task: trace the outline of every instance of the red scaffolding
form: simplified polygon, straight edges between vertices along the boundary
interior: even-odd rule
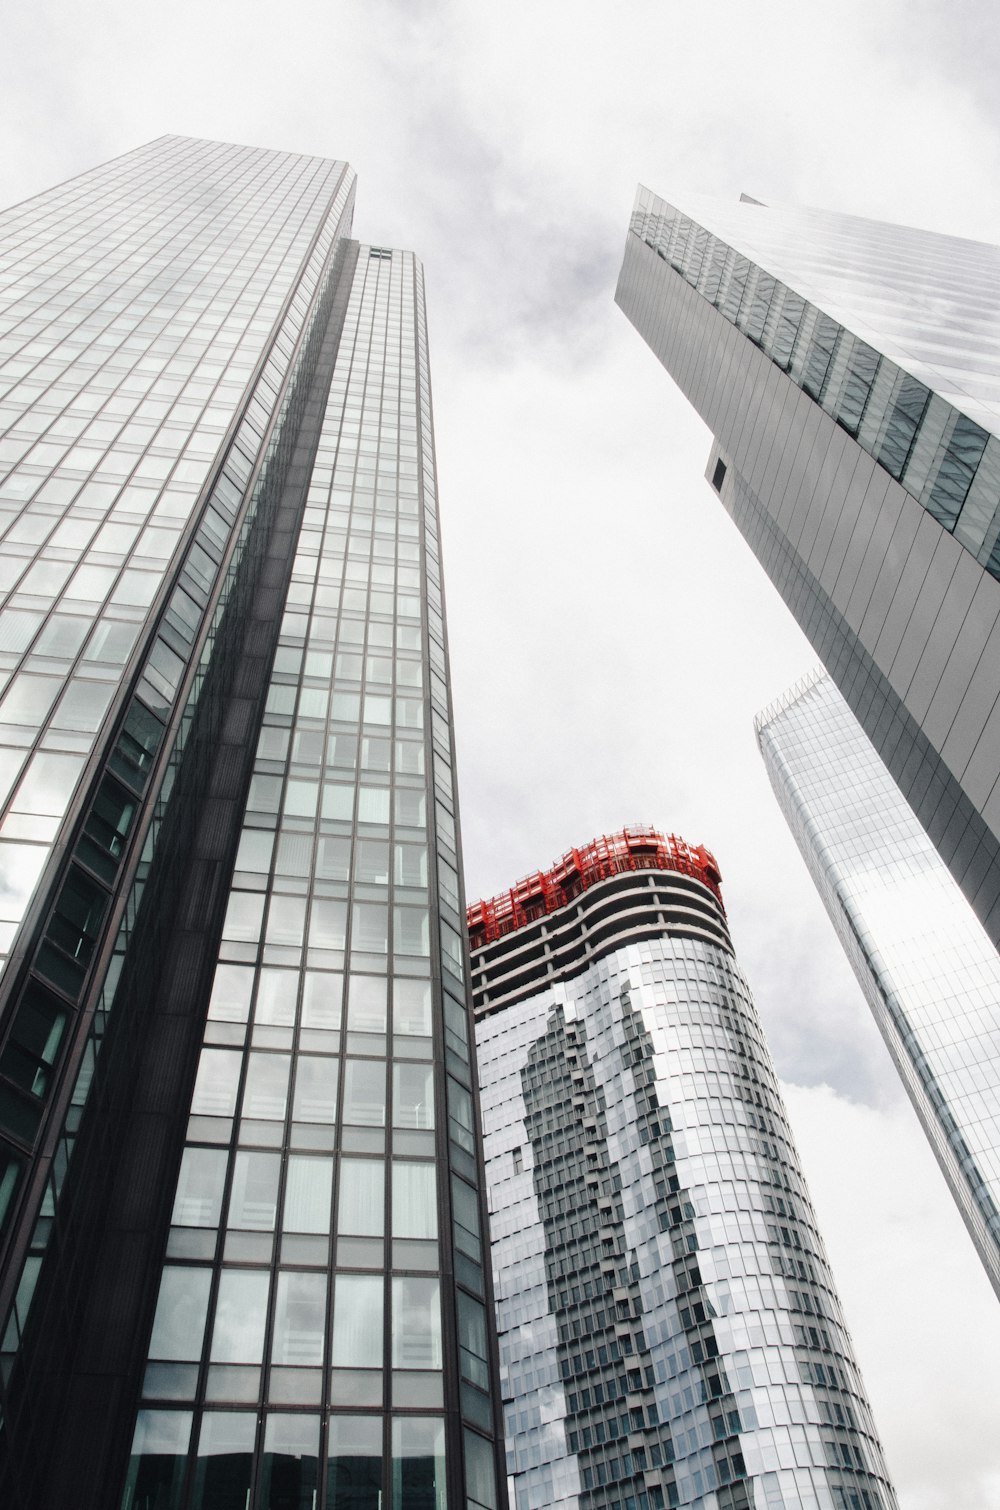
[[[510,890],[468,906],[467,918],[471,947],[475,949],[499,939],[566,905],[584,890],[610,876],[636,870],[668,870],[688,875],[707,885],[722,907],[719,870],[713,855],[703,846],[691,846],[675,835],[665,836],[649,826],[632,826],[612,835],[605,835],[580,848],[571,849],[547,871],[538,871],[519,880]]]

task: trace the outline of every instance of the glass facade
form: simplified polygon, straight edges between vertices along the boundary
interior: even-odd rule
[[[616,299],[715,435],[706,475],[787,603],[995,945],[1000,946],[1000,370],[1000,248],[822,211],[686,197],[682,209],[640,187],[631,221]]]
[[[562,894],[526,909],[512,926],[490,926],[490,903],[471,908],[474,990],[512,1505],[525,1510],[555,1506],[597,1510],[657,1510],[657,1506],[886,1508],[896,1505],[756,1012],[733,955],[712,857],[653,835],[661,851],[599,866],[581,888],[579,867]],[[511,892],[515,914],[527,882]]]
[[[830,678],[815,672],[757,717],[758,741],[774,790],[846,951],[996,1291],[1000,1287],[1000,958]]]
[[[640,187],[629,228],[759,348],[896,479],[996,577],[1000,569],[1000,248],[820,211],[742,203],[697,202],[705,225]]]
[[[65,564],[59,583],[12,567],[0,622],[22,633],[0,715],[19,764],[0,840],[32,850],[21,890],[9,906],[0,1073],[4,1428],[0,1480],[12,1507],[61,1502],[132,1510],[295,1506],[501,1509],[489,1276],[482,1264],[481,1152],[469,1014],[422,270],[412,254],[349,241],[354,176],[342,164],[169,137],[12,212],[12,242],[27,228],[64,258],[57,279],[29,262],[10,280],[28,341],[12,364],[9,556]],[[72,458],[20,444],[24,434],[63,439],[62,409],[79,421]],[[51,663],[48,635],[74,630],[77,648]],[[54,1411],[66,1422],[66,1448],[49,1451]],[[71,694],[77,723],[57,721]]]
[[[148,658],[144,703],[161,718],[173,699],[228,532],[334,240],[349,229],[354,177],[342,163],[166,137],[5,213],[0,231],[0,466],[0,548],[3,805],[0,823],[0,869],[6,878],[0,946],[7,956],[86,764],[112,716],[121,684],[141,655]],[[189,575],[168,607],[160,595],[183,550]],[[209,503],[204,494],[224,450],[227,464]],[[156,641],[147,636],[162,613],[167,623]],[[114,829],[126,820],[117,808],[104,819]]]

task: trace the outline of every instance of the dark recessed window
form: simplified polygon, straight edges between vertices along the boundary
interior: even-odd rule
[[[30,983],[19,1006],[0,1060],[0,1073],[35,1097],[43,1098],[47,1093],[53,1068],[66,1024],[67,1012],[37,984]]]
[[[721,493],[722,486],[726,475],[727,469],[726,465],[720,458],[716,463],[712,478],[712,486],[717,492]]]

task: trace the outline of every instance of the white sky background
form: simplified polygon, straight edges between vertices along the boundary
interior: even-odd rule
[[[488,895],[596,834],[642,819],[709,845],[719,857],[734,938],[767,1027],[903,1510],[995,1510],[1000,1503],[1000,1313],[772,797],[752,736],[752,715],[813,664],[813,655],[703,478],[710,437],[611,300],[635,185],[812,204],[1000,242],[1000,50],[993,6],[909,0],[719,0],[698,10],[665,0],[389,3],[385,0],[174,0],[166,7],[101,0],[78,6],[20,0],[5,21],[4,99],[0,103],[0,203],[8,204],[166,131],[349,158],[359,173],[358,237],[416,249],[426,266],[468,892]]]

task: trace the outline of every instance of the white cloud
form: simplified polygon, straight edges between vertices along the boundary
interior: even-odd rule
[[[914,1115],[906,1103],[882,1110],[850,1103],[824,1087],[784,1086],[799,1149],[893,1477],[905,1510],[994,1510],[1000,1502],[1000,1473],[996,1451],[996,1402],[1000,1395],[1000,1310]]]

